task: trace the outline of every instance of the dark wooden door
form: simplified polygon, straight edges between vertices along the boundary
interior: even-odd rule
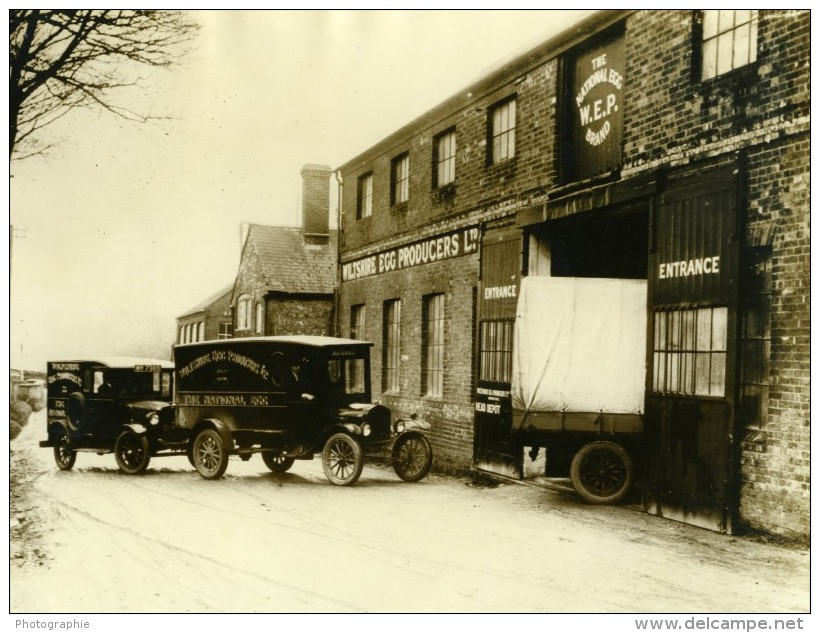
[[[647,512],[722,532],[732,532],[737,509],[737,485],[735,449],[735,374],[737,339],[737,302],[739,234],[737,206],[738,173],[734,167],[671,184],[661,197],[655,213],[650,269],[649,366],[647,392],[647,422],[650,470],[649,485],[643,499]]]

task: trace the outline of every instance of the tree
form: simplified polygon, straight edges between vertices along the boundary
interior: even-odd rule
[[[183,12],[159,10],[43,10],[19,9],[10,11],[10,158],[19,159],[42,153],[52,145],[42,143],[38,133],[77,107],[98,106],[126,119],[143,122],[156,117],[138,113],[113,101],[110,94],[124,87],[137,85],[141,79],[133,71],[140,66],[169,67],[186,51],[186,46],[196,34],[199,26]]]

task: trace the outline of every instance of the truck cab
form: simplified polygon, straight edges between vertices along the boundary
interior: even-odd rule
[[[77,452],[114,453],[120,470],[132,474],[145,471],[151,455],[167,449],[167,432],[172,423],[173,363],[166,360],[124,357],[107,357],[94,359],[52,361],[47,364],[47,439],[40,442],[40,446],[53,448],[56,464],[62,471],[74,467]]]

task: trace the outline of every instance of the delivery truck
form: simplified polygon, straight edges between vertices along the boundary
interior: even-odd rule
[[[546,474],[557,477],[569,477],[575,490],[588,502],[597,504],[614,503],[624,500],[633,484],[641,461],[644,427],[646,367],[646,309],[647,289],[646,280],[531,276],[522,279],[515,320],[511,393],[512,409],[511,433],[519,446],[530,447],[533,457],[542,448],[546,449]]]

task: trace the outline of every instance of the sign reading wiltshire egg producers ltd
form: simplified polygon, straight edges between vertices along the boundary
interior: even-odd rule
[[[617,34],[602,41],[597,45],[576,56],[573,68],[572,91],[567,101],[569,112],[567,119],[572,121],[572,138],[574,177],[578,179],[586,179],[620,166],[623,120],[624,54],[624,34]]]
[[[478,252],[480,234],[478,226],[462,229],[382,251],[378,253],[342,264],[342,281],[349,281],[453,258]]]

